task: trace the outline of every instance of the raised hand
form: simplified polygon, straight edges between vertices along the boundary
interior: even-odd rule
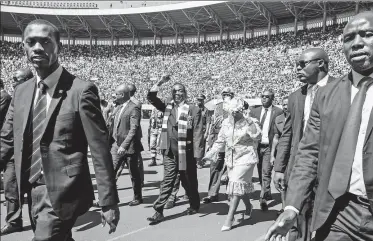
[[[163,75],[159,81],[158,81],[157,85],[159,86],[163,85],[163,84],[168,82],[170,79],[170,75]]]

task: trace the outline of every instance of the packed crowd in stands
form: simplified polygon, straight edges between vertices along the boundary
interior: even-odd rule
[[[349,69],[342,52],[342,43],[340,37],[343,30],[344,24],[327,26],[326,32],[322,34],[321,29],[312,29],[304,31],[299,31],[295,38],[293,32],[289,32],[271,36],[271,40],[267,41],[267,35],[247,40],[244,44],[242,40],[224,40],[221,46],[220,41],[214,42],[202,42],[199,47],[196,43],[187,43],[175,45],[159,45],[155,48],[151,45],[137,46],[133,49],[129,46],[124,45],[114,46],[112,52],[109,46],[93,46],[91,53],[88,45],[81,45],[71,46],[69,51],[63,46],[61,62],[64,67],[81,78],[95,83],[99,87],[101,98],[110,99],[117,85],[125,82],[136,84],[138,91],[136,97],[146,104],[146,95],[148,90],[160,76],[166,73],[171,75],[170,85],[176,82],[184,83],[187,87],[189,100],[193,100],[196,95],[202,93],[209,99],[215,98],[226,85],[232,86],[241,96],[248,98],[257,98],[266,87],[275,90],[277,103],[285,96],[300,86],[294,71],[296,57],[305,49],[314,46],[324,48],[330,58],[330,72],[332,76],[339,77],[347,73]],[[5,80],[7,91],[12,92],[12,76],[15,70],[28,65],[19,43],[1,42],[1,77]],[[160,95],[168,93],[166,85]]]

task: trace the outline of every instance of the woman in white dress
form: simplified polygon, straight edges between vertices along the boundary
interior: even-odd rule
[[[229,117],[224,120],[217,139],[210,150],[206,154],[204,158],[211,160],[216,160],[216,155],[225,147],[225,163],[228,169],[229,182],[226,191],[230,198],[230,205],[229,212],[223,227],[222,226],[222,231],[226,231],[230,230],[234,222],[234,215],[240,201],[242,199],[246,207],[246,215],[251,216],[252,206],[250,202],[250,195],[254,190],[252,182],[253,169],[258,161],[257,150],[257,144],[260,139],[261,131],[257,120],[248,116],[248,113],[244,113],[244,101],[241,99],[235,98],[225,104],[224,108],[230,113]]]

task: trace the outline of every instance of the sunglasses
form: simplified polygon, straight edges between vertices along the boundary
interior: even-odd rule
[[[314,59],[306,61],[300,60],[302,61],[297,61],[296,63],[296,67],[300,66],[302,69],[304,68],[312,62],[314,61],[323,60],[319,58],[315,59]]]
[[[261,95],[261,98],[265,98],[269,99],[272,98],[272,95]]]

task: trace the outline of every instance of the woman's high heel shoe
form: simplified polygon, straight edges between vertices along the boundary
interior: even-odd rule
[[[232,228],[232,226],[235,221],[234,217],[231,221],[231,224],[228,226],[223,225],[223,227],[221,229],[222,232],[226,231],[230,231]]]

